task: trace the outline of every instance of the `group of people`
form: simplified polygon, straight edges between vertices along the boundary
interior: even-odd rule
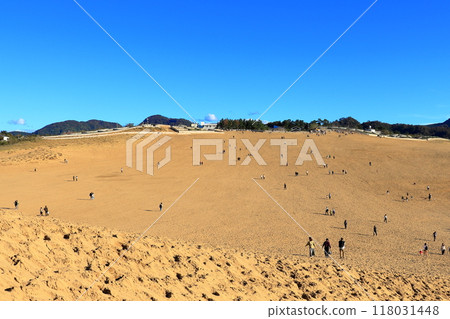
[[[328,238],[326,238],[326,239],[322,245],[323,246],[321,246],[324,252],[325,257],[327,258],[332,254],[331,249],[331,244]],[[309,247],[309,256],[311,257],[315,256],[315,249],[316,245],[314,240],[310,236],[309,239],[305,246],[305,247]],[[345,247],[345,239],[341,238],[338,243],[339,252],[340,256],[339,257],[343,259],[345,256],[345,251],[344,253]]]
[[[46,204],[43,209],[43,207],[40,207],[40,216],[48,216],[50,215],[49,210]]]

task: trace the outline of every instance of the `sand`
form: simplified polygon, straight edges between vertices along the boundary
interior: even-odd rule
[[[320,243],[329,237],[337,258],[337,241],[343,236],[346,241],[346,259],[337,261],[357,279],[363,276],[362,286],[378,300],[450,300],[448,285],[450,255],[440,256],[440,243],[450,244],[450,182],[450,143],[446,141],[417,141],[375,138],[362,135],[340,135],[333,133],[322,136],[311,135],[323,156],[334,155],[335,159],[324,159],[330,168],[321,168],[313,161],[298,167],[293,165],[307,133],[271,133],[227,132],[203,134],[198,138],[248,138],[254,143],[260,138],[298,138],[299,146],[289,148],[289,166],[279,166],[279,148],[265,144],[260,152],[269,165],[257,166],[253,159],[249,166],[228,166],[226,152],[224,161],[206,161],[203,166],[192,167],[192,135],[171,134],[172,161],[152,176],[125,167],[125,142],[129,135],[70,140],[46,140],[0,148],[0,203],[2,227],[12,228],[1,233],[2,282],[6,285],[1,291],[3,300],[29,300],[75,299],[117,255],[118,246],[136,237],[160,216],[158,204],[163,201],[165,209],[190,185],[198,178],[198,182],[148,231],[146,239],[135,247],[127,259],[108,271],[111,294],[100,292],[107,284],[101,282],[82,297],[86,300],[141,300],[145,299],[172,300],[298,300],[368,300],[368,296],[348,279],[330,259],[326,260],[320,252],[313,260],[309,259],[305,245],[308,235],[271,200],[252,179],[264,174],[265,180],[256,180],[300,225]],[[36,217],[40,207],[48,204],[52,217]],[[426,257],[417,254],[426,241],[430,247],[430,254]],[[248,152],[238,140],[238,155],[243,160]],[[325,206],[337,210],[334,217],[324,215]],[[78,232],[68,240],[62,239],[62,233]],[[18,211],[11,211],[15,199],[21,203]],[[407,202],[400,201],[407,192],[414,197]],[[21,262],[14,266],[13,255],[20,255]],[[95,257],[91,271],[83,268]],[[156,152],[156,158],[164,158],[163,148]],[[95,192],[96,200],[87,200],[90,191]],[[378,237],[371,236],[374,224],[378,229]],[[433,201],[426,200],[428,184]],[[125,275],[123,283],[112,274]],[[437,242],[432,241],[432,232],[437,231]],[[175,278],[178,266],[183,279]],[[212,263],[208,257],[214,253],[213,258],[221,261]],[[51,241],[41,239],[48,231]],[[180,262],[173,261],[174,255],[182,256]],[[348,221],[348,230],[343,229],[344,218]],[[279,259],[285,271],[277,270]],[[80,178],[78,182],[71,181],[74,174]],[[388,215],[388,224],[383,223],[384,214]],[[37,285],[26,286],[30,279]],[[334,170],[336,174],[328,176],[328,170]],[[79,247],[79,253],[73,253],[74,246]],[[170,298],[166,297],[166,289],[172,293]],[[325,199],[330,192],[333,199]],[[153,250],[151,245],[163,247]]]

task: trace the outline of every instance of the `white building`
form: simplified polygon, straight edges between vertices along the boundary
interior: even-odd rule
[[[1,135],[0,136],[0,141],[8,141],[9,139],[9,137]]]
[[[200,124],[200,128],[204,129],[205,130],[212,130],[216,129],[217,125],[217,123],[207,123],[201,122]]]

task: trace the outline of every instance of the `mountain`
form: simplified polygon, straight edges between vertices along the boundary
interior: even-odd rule
[[[12,131],[8,132],[8,133],[14,136],[25,136],[33,134],[31,133],[30,133],[22,131]]]
[[[161,115],[154,115],[147,117],[140,125],[146,124],[150,124],[154,125],[159,124],[175,126],[184,125],[189,126],[193,123],[192,122],[188,120],[180,118],[179,119],[173,118],[168,118]]]
[[[82,121],[68,120],[69,121],[58,122],[50,124],[34,132],[34,134],[41,135],[59,135],[68,133],[72,133],[86,131],[90,131],[102,129],[107,129],[123,127],[120,124],[116,123],[97,120]]]
[[[450,127],[450,118],[444,122],[440,123],[432,124],[426,126],[433,127],[442,127],[440,126],[446,127]]]

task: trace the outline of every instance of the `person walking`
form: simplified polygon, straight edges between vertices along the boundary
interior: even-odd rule
[[[315,256],[315,244],[312,238],[313,237],[309,237],[309,239],[306,245],[304,245],[306,246],[304,247],[309,246],[309,257],[311,257]]]
[[[327,257],[328,258],[331,253],[331,245],[328,238],[326,238],[326,239],[322,246],[324,250],[325,257]]]
[[[373,236],[377,236],[377,229],[376,225],[374,225],[373,230]]]
[[[338,243],[340,255],[340,258],[344,258],[344,256],[345,242],[343,238],[341,238]]]
[[[43,216],[44,215],[44,211],[42,207],[40,207],[40,215]]]
[[[347,229],[347,220],[344,220],[344,229]]]
[[[430,202],[432,197],[431,193],[429,193],[428,198],[428,199]]]
[[[387,223],[388,221],[387,214],[385,214],[384,217],[384,222]]]
[[[159,208],[161,212],[163,208],[163,203],[162,202],[159,204]]]
[[[90,192],[89,195],[90,199],[93,200],[94,200],[95,196],[93,192]]]
[[[19,205],[19,201],[17,200],[14,201],[14,206],[16,210],[18,209]]]
[[[48,205],[45,205],[44,210],[45,216],[48,216],[49,214],[49,210],[47,206]]]
[[[429,250],[427,243],[424,243],[423,252],[424,256],[428,254],[428,248]]]
[[[437,232],[435,230],[433,233],[433,241],[436,241],[437,236]]]
[[[284,184],[284,190],[288,189],[287,188],[287,186],[285,182]]]
[[[442,243],[441,248],[441,254],[444,255],[446,250],[446,248],[444,244],[445,243]]]

